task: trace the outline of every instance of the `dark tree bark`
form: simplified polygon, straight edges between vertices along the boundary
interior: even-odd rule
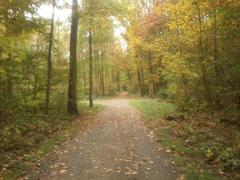
[[[36,100],[37,95],[38,91],[37,93],[38,87],[38,76],[35,72],[33,76],[34,80],[34,84],[33,91],[33,95],[32,99],[33,101]]]
[[[215,77],[216,86],[218,87],[224,85],[222,84],[222,80],[223,74],[221,72],[219,63],[218,62],[218,41],[217,37],[218,33],[217,13],[216,6],[214,3],[214,1],[211,1],[213,9],[213,61],[214,65]],[[215,100],[214,98],[216,108],[217,110],[221,110],[223,107],[221,100],[221,96],[220,94],[215,92]],[[222,91],[221,93],[223,93]]]
[[[116,82],[117,80],[117,88],[119,92],[121,91],[120,78],[120,73],[121,72],[117,71]]]
[[[153,78],[154,72],[153,74],[152,61],[152,57],[151,52],[148,52],[148,65],[150,77],[149,93],[149,97],[152,98],[154,97],[155,93],[155,84]]]
[[[141,74],[139,69],[137,69],[137,75],[139,84],[139,88],[140,94],[142,97],[144,95],[143,91],[143,87],[141,78]]]
[[[127,78],[128,76],[129,84],[128,91],[131,92],[132,92],[132,78],[131,74],[129,70],[126,71]]]
[[[52,0],[52,12],[51,27],[49,37],[49,42],[48,57],[48,61],[47,78],[46,95],[45,93],[46,97],[45,102],[45,114],[48,115],[49,111],[50,94],[51,84],[52,68],[52,49],[54,34],[54,20],[55,12],[54,14],[55,4],[55,0]]]
[[[68,96],[68,113],[71,114],[78,114],[77,101],[77,40],[78,22],[78,2],[77,0],[73,0],[72,3],[72,20],[71,25],[70,44],[70,60],[69,64],[70,66],[69,73],[69,77]]]
[[[102,93],[103,97],[105,94],[105,84],[104,69],[104,55],[102,50],[101,53],[101,79]]]
[[[93,96],[92,92],[93,94],[93,56],[92,52],[93,54],[92,50],[93,52],[92,43],[92,29],[90,26],[89,31],[89,106],[92,107],[93,107],[93,99],[92,94]]]

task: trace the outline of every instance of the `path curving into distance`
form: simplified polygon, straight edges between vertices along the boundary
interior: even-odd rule
[[[105,104],[107,108],[91,119],[97,122],[88,128],[84,133],[80,133],[74,138],[58,148],[41,162],[38,167],[33,169],[32,172],[23,179],[58,180],[175,180],[179,175],[176,167],[170,163],[168,156],[164,152],[160,150],[159,145],[151,138],[151,134],[144,126],[142,122],[140,113],[134,108],[130,106],[127,99],[118,99],[105,100],[100,102]]]

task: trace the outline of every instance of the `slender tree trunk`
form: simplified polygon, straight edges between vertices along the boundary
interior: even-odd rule
[[[219,68],[220,65],[218,65],[218,55],[217,38],[218,31],[217,28],[217,12],[215,7],[214,2],[212,2],[214,9],[213,7],[213,11],[214,27],[213,26],[214,30],[213,37],[214,38],[213,49],[213,56],[215,75],[215,79],[217,88],[222,85],[221,79],[222,77],[222,75]],[[221,94],[217,93],[216,92],[215,103],[217,109],[222,109],[222,105],[220,95]]]
[[[101,76],[102,78],[101,79],[102,83],[101,81],[102,87],[102,94],[104,97],[105,93],[105,84],[104,69],[104,58],[103,49],[101,52]]]
[[[114,73],[115,69],[114,67],[111,71],[111,80],[112,84],[116,85],[115,84],[115,71]]]
[[[10,99],[11,97],[12,99],[13,93],[13,88],[12,75],[11,70],[13,58],[11,53],[8,53],[7,63],[6,72],[7,79],[6,88],[3,89],[5,89],[4,93],[6,97]]]
[[[199,30],[199,49],[200,59],[199,57],[200,63],[202,76],[202,80],[205,92],[204,93],[206,99],[211,110],[211,113],[213,113],[212,106],[212,98],[211,96],[210,89],[206,73],[205,60],[204,52],[203,41],[203,34],[201,14],[200,5],[200,1],[198,0],[197,3],[198,22]]]
[[[139,69],[137,69],[137,74],[139,87],[140,95],[143,96],[144,95],[143,92],[143,87],[141,78],[141,74]]]
[[[116,75],[117,84],[117,88],[119,92],[121,91],[120,78],[120,73],[121,72],[117,71],[117,77]]]
[[[77,40],[78,22],[78,2],[77,0],[73,0],[72,3],[72,21],[71,25],[70,44],[70,60],[69,65],[70,63],[69,77],[68,96],[68,113],[73,114],[78,114],[77,101]]]
[[[182,79],[183,88],[184,92],[184,96],[186,107],[186,108],[183,109],[186,110],[188,113],[189,109],[189,100],[188,85],[188,80],[185,74],[181,73]]]
[[[218,55],[217,42],[217,19],[216,10],[214,7],[214,28],[213,26],[214,30],[214,44],[213,48],[214,54],[213,52],[214,56],[213,54],[215,69],[216,81],[219,82],[219,78],[218,80],[220,74],[219,71],[218,67],[217,66]]]
[[[184,110],[186,109],[188,112],[189,108],[189,101],[188,84],[188,80],[186,76],[182,70],[181,72],[181,79],[183,87],[184,93],[185,104],[186,108],[184,106]],[[179,17],[177,5],[175,3],[175,7],[177,11],[175,11],[175,14],[176,18],[175,19],[177,27],[177,32],[178,44],[179,56],[182,60],[183,59],[182,44],[180,34],[179,21]]]
[[[33,101],[36,100],[37,94],[37,92],[38,88],[37,90],[38,82],[38,77],[35,73],[34,75],[34,84],[33,91],[33,95],[32,99]]]
[[[84,57],[84,47],[83,43],[80,43],[81,49],[80,51],[81,53],[80,59],[82,63],[80,64],[83,65],[79,68],[83,68],[82,69],[83,83],[84,87],[87,87],[87,69]]]
[[[54,34],[54,21],[55,11],[54,13],[55,5],[55,0],[52,0],[52,12],[51,27],[49,39],[49,43],[48,56],[48,61],[47,78],[46,95],[45,93],[46,97],[45,102],[45,114],[48,115],[49,111],[50,94],[51,84],[52,68],[52,49]]]
[[[98,88],[99,92],[98,90],[98,95],[101,95],[102,93],[102,83],[101,68],[101,58],[99,54],[99,51],[96,51],[96,57],[95,55],[96,59],[95,61],[96,65],[95,67],[96,71],[95,69],[95,74],[98,84]]]
[[[155,91],[155,84],[153,79],[153,75],[152,62],[151,52],[148,52],[148,65],[150,76],[149,92],[149,97],[152,98],[154,97]]]
[[[128,91],[131,92],[132,92],[132,79],[131,75],[130,70],[127,70],[126,74],[128,78],[129,82],[129,84]]]
[[[96,70],[96,77],[98,81],[99,88],[97,89],[99,89],[99,93],[97,94],[102,95],[102,72],[101,68],[102,70],[101,63],[101,57],[98,50],[97,52],[96,50],[96,58],[97,58],[96,62],[97,60],[96,65],[97,63]]]
[[[145,80],[145,76],[144,71],[142,65],[141,63],[140,70],[140,75],[142,83],[141,81],[142,84],[143,92],[144,93],[145,82],[144,84]]]
[[[92,29],[90,26],[89,31],[89,106],[92,107],[93,107],[93,96],[92,98],[93,94],[92,94],[93,92],[93,56],[92,52],[93,54],[92,49],[93,51],[92,44]]]

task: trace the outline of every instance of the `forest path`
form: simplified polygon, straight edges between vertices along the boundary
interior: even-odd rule
[[[139,112],[128,104],[128,99],[118,99],[114,99],[101,101],[107,107],[92,120],[97,122],[83,133],[80,133],[74,138],[57,149],[43,160],[39,166],[29,175],[24,178],[27,179],[41,179],[46,180],[50,179],[63,180],[119,180],[173,180],[177,179],[177,168],[171,164],[168,157],[163,151],[159,150],[158,144],[151,138],[151,133],[143,126]]]

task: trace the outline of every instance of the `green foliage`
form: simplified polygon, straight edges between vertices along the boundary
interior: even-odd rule
[[[97,113],[95,112],[98,112],[102,110],[103,110],[104,106],[105,105],[97,104],[96,104],[92,107],[94,108],[86,108],[88,105],[89,104],[85,101],[86,102],[82,101],[84,102],[80,101],[82,102],[78,103],[78,106],[81,111],[80,110],[80,114],[81,116],[86,115],[93,115]]]
[[[239,162],[240,158],[237,150],[234,146],[234,139],[232,139],[233,134],[229,133],[229,131],[235,131],[235,129],[227,128],[216,124],[211,121],[195,115],[195,117],[185,120],[167,121],[160,117],[171,116],[178,112],[172,107],[166,106],[165,102],[161,102],[154,100],[143,99],[139,100],[132,100],[130,103],[144,114],[146,125],[154,131],[158,139],[157,141],[164,147],[167,152],[171,152],[175,162],[183,167],[186,173],[186,179],[219,179],[212,174],[219,173],[219,169],[223,172],[230,173],[233,177],[237,177],[239,174]],[[163,107],[164,112],[156,108],[154,107]]]
[[[141,99],[137,100],[131,100],[130,103],[132,105],[141,111],[146,119],[147,120],[151,120],[158,117],[163,117],[169,114],[171,114],[175,112],[175,107],[173,104],[164,102],[160,102],[156,100],[146,99],[144,100]]]
[[[129,5],[132,9],[131,17],[129,17],[130,24],[126,36],[128,43],[128,53],[131,59],[131,63],[134,68],[129,68],[135,79],[133,88],[147,89],[150,97],[153,93],[164,98],[168,97],[173,102],[183,111],[203,111],[207,112],[212,111],[224,111],[228,107],[236,112],[236,107],[239,106],[239,75],[240,65],[237,61],[239,56],[239,47],[236,43],[240,41],[239,21],[240,15],[235,11],[240,8],[240,4],[238,0],[228,1],[209,1],[199,0],[194,3],[188,0],[169,0],[169,1],[146,3],[143,1]],[[137,74],[136,68],[141,74]],[[150,90],[153,85],[153,92]]]
[[[30,31],[34,28],[38,27],[39,23],[36,23],[37,18],[36,13],[37,9],[39,6],[43,1],[44,0],[30,0],[26,1],[10,0],[12,1],[6,0],[2,0],[0,3],[0,31],[2,30],[2,26],[3,24],[4,33],[11,36],[12,35],[17,35],[21,33],[23,31]],[[27,17],[26,13],[27,14],[29,15]],[[33,18],[34,19],[36,20],[34,22]]]
[[[225,150],[220,153],[219,158],[221,164],[221,168],[224,170],[230,170],[235,171],[233,170],[239,171],[240,169],[240,158],[239,160],[238,156],[235,151],[231,148],[226,148]]]
[[[110,0],[106,1],[90,0],[82,0],[81,5],[80,27],[78,35],[78,83],[79,87],[78,93],[82,100],[88,96],[89,86],[89,41],[89,28],[93,31],[94,60],[93,79],[95,97],[110,95],[115,95],[123,89],[135,94],[139,92],[142,96],[147,94],[151,97],[157,96],[171,103],[160,102],[156,100],[134,100],[130,103],[142,112],[150,124],[154,122],[154,118],[162,117],[174,113],[178,110],[192,112],[215,112],[228,117],[226,121],[236,124],[239,118],[240,94],[240,65],[239,60],[240,52],[239,45],[240,39],[239,22],[240,16],[239,12],[240,0],[214,1],[196,0],[198,1],[180,0],[152,1]],[[69,127],[69,121],[60,121],[61,117],[66,117],[68,72],[69,58],[68,46],[69,32],[68,23],[55,22],[53,46],[53,56],[50,105],[49,120],[44,116],[44,109],[47,68],[47,57],[49,34],[49,21],[38,16],[37,10],[46,0],[28,0],[24,1],[14,0],[0,0],[0,6],[0,141],[0,150],[1,154],[12,150],[22,155],[24,149],[30,150],[37,145],[57,128]],[[239,150],[239,137],[235,149],[231,143],[224,143],[206,129],[199,129],[185,124],[184,131],[180,131],[179,136],[187,138],[189,142],[193,143],[194,149],[185,148],[180,142],[171,140],[171,136],[163,136],[162,142],[172,150],[196,156],[196,151],[201,153],[206,161],[219,163],[223,170],[239,170],[239,162],[236,148]],[[80,103],[80,114],[93,114],[103,108],[97,105],[92,109],[85,109],[85,104]],[[52,148],[53,142],[46,146],[40,152],[45,152]],[[115,35],[122,29],[125,41]],[[208,175],[195,176],[193,171],[192,177],[208,179]],[[121,48],[122,41],[127,42],[127,49]],[[9,161],[8,157],[4,158],[0,163]]]
[[[158,98],[162,99],[163,100],[167,100],[168,96],[168,93],[166,89],[161,89],[159,90],[158,90],[157,94],[156,94]]]
[[[10,125],[8,125],[1,129],[0,140],[0,170],[1,168],[0,174],[7,174],[7,177],[14,179],[18,178],[24,171],[30,168],[31,164],[37,161],[52,150],[55,146],[60,144],[68,138],[70,138],[78,132],[79,132],[79,128],[83,128],[86,122],[80,122],[72,121],[73,117],[65,116],[60,115],[62,114],[55,114],[48,117],[34,115],[15,118],[14,122]],[[80,103],[81,112],[81,116],[87,116],[94,115],[103,109],[105,107],[102,105],[96,104],[94,108],[89,108],[86,103]]]
[[[188,171],[186,178],[186,179],[191,180],[197,180],[195,179],[200,180],[217,180],[220,178],[213,175],[210,173],[206,172],[200,173],[195,170],[190,168]]]

